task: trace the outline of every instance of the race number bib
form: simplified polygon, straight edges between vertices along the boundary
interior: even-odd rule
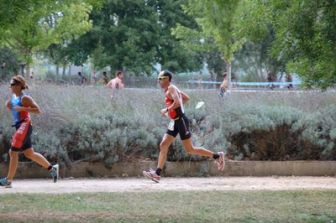
[[[173,131],[174,131],[174,122],[175,124],[174,120],[171,120],[168,125],[168,130]]]

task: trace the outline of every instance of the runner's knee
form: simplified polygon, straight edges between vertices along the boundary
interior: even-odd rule
[[[195,150],[193,146],[186,146],[185,149],[188,154],[193,154],[194,150]]]
[[[160,150],[161,152],[165,152],[168,151],[169,147],[169,146],[166,142],[162,141],[160,144]]]
[[[33,157],[34,153],[33,151],[27,150],[28,151],[24,151],[24,155],[26,158],[31,159]]]
[[[13,159],[18,157],[18,153],[16,152],[10,151],[9,154],[10,158]]]

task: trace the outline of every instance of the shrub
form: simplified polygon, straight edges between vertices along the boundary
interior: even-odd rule
[[[38,116],[32,115],[34,128],[33,140],[35,149],[41,152],[50,159],[70,165],[74,162],[86,161],[95,162],[104,162],[107,168],[114,163],[132,159],[157,159],[161,139],[167,128],[168,120],[159,114],[160,110],[164,105],[162,92],[154,89],[126,89],[117,93],[112,101],[109,96],[111,92],[103,87],[91,86],[61,86],[32,83],[32,88],[29,92],[39,104],[43,110],[43,114]],[[336,124],[335,106],[328,105],[336,99],[335,95],[327,92],[321,93],[316,92],[294,93],[236,93],[223,99],[219,98],[215,91],[190,91],[191,100],[185,107],[187,115],[190,118],[194,144],[215,151],[225,150],[230,157],[239,160],[284,160],[307,159],[336,160],[335,152]],[[10,114],[1,106],[1,135],[0,158],[4,160],[13,131]],[[182,147],[179,138],[172,146],[167,159],[172,161],[189,160],[200,160],[205,158],[194,156],[189,156]],[[8,94],[7,88],[0,88],[1,105]],[[205,101],[205,106],[198,110],[194,108],[198,101]]]

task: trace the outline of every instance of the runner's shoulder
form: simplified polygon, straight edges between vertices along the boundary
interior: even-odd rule
[[[177,88],[178,87],[172,84],[170,86],[169,84],[168,90],[171,91],[171,90],[175,90],[179,91],[179,89]]]
[[[30,103],[34,100],[33,99],[31,96],[27,95],[23,95],[21,99],[23,105],[24,104],[32,104]]]

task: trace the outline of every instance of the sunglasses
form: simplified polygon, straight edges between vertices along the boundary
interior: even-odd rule
[[[164,80],[168,77],[159,77],[158,80]]]
[[[13,82],[11,82],[10,85],[11,87],[19,85],[19,83],[15,81]]]

